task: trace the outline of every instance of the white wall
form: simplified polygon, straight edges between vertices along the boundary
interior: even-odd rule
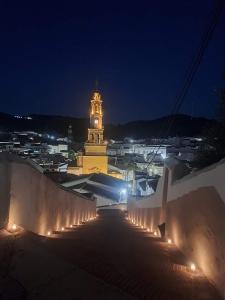
[[[3,158],[0,154],[0,175],[3,170],[4,174],[0,180],[0,194],[1,198],[0,205],[1,206],[0,217],[1,224],[5,225],[6,221],[11,225],[15,223],[25,229],[42,235],[46,235],[48,231],[53,231],[82,221],[96,214],[96,202],[58,185],[39,171],[34,165],[29,163],[29,161],[17,158],[13,154]],[[3,223],[1,217],[4,217]],[[4,203],[4,211],[2,205]]]

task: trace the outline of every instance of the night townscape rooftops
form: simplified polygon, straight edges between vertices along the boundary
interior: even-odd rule
[[[144,299],[203,300],[225,300],[225,92],[224,71],[225,1],[161,1],[122,2],[67,2],[46,0],[44,4],[40,2],[5,2],[1,5],[0,90],[1,99],[0,118],[0,299],[13,300],[39,299],[70,300]]]

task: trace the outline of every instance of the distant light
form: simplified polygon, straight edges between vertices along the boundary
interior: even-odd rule
[[[122,194],[126,194],[127,192],[127,190],[126,189],[122,189],[121,192]]]
[[[169,237],[167,241],[169,243],[167,244],[172,244],[172,241]]]
[[[15,224],[12,225],[12,230],[17,230],[17,225]]]
[[[190,264],[190,268],[194,273],[196,270],[196,265],[193,263]]]
[[[98,119],[95,119],[94,122],[97,126],[98,123]]]
[[[51,231],[48,231],[47,234],[49,237],[51,235]]]
[[[151,229],[147,228],[147,232],[150,232],[150,230]]]
[[[60,229],[63,231],[66,229],[63,227]]]
[[[55,138],[54,136],[50,136],[50,137],[53,141]]]
[[[74,226],[71,224],[70,227],[71,228]]]
[[[154,236],[157,236],[157,231],[154,231]]]

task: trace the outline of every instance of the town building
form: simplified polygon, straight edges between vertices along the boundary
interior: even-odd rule
[[[69,177],[69,180],[65,180],[61,184],[66,188],[71,189],[76,192],[80,193],[86,196],[86,197],[90,197],[96,199],[96,207],[99,208],[111,205],[116,205],[120,203],[127,203],[128,191],[127,185],[124,181],[105,174],[99,174],[93,173],[84,175]]]
[[[76,166],[68,166],[68,173],[79,175],[83,174],[100,173],[111,175],[111,176],[120,178],[120,174],[115,170],[111,172],[108,171],[108,162],[107,147],[107,143],[104,139],[104,135],[103,116],[102,98],[100,92],[96,91],[92,95],[90,103],[90,126],[88,129],[88,135],[87,140],[84,145],[84,149],[77,154],[76,161]]]

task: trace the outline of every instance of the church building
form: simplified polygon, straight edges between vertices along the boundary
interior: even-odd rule
[[[84,145],[84,152],[79,154],[77,157],[77,170],[79,174],[101,173],[108,174],[108,157],[106,153],[107,143],[104,139],[103,112],[102,103],[102,99],[101,94],[96,90],[91,97],[90,106],[90,126],[88,129],[88,138]]]

